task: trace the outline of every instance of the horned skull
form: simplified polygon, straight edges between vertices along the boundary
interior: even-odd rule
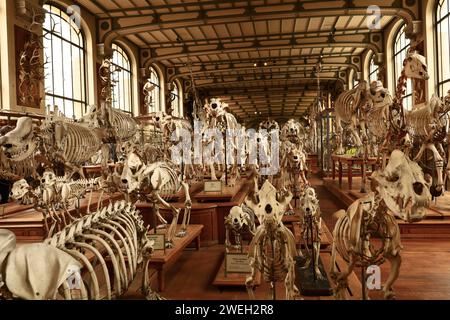
[[[14,161],[21,161],[26,159],[32,155],[36,148],[36,143],[33,139],[33,125],[31,117],[22,117],[17,120],[16,127],[11,131],[0,137],[0,145],[2,148],[6,157]]]
[[[394,150],[391,155],[388,164],[383,171],[376,171],[372,176],[373,189],[377,190],[388,208],[392,213],[405,221],[411,222],[420,221],[425,217],[426,209],[430,203],[431,199],[431,195],[429,189],[431,185],[431,179],[425,178],[421,168],[417,163],[411,160],[400,150]]]

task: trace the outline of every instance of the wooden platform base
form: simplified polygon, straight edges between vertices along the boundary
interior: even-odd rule
[[[200,248],[200,235],[203,229],[203,225],[188,225],[187,232],[186,236],[179,238],[175,236],[174,243],[174,247],[170,249],[162,250],[155,251],[150,259],[149,266],[157,271],[158,283],[158,288],[159,292],[164,291],[165,285],[165,274],[168,268],[176,262],[181,255],[184,249],[190,244],[195,241],[197,250],[201,249]],[[162,233],[166,232],[166,230],[158,230],[157,233]]]
[[[445,192],[445,195],[435,199],[431,205],[427,210],[426,219],[420,222],[410,223],[405,222],[399,219],[398,222],[400,229],[403,238],[450,238],[450,192]],[[339,188],[337,180],[325,178],[324,183],[325,188],[335,196],[342,204],[344,209],[359,198],[365,195],[358,190],[362,179],[355,178],[354,189],[348,190],[347,185],[343,185],[343,187]]]

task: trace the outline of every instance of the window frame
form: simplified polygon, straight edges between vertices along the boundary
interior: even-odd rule
[[[393,55],[392,60],[393,58],[393,69],[394,84],[396,88],[397,82],[401,74],[397,74],[398,65],[397,64],[397,57],[404,53],[406,58],[407,52],[411,45],[411,41],[406,38],[405,27],[406,29],[406,23],[403,23],[397,31],[393,40]],[[413,87],[412,89],[413,84],[411,79],[407,79],[407,85],[405,95],[403,98],[403,101],[406,101],[406,109],[411,110],[414,104],[413,97]],[[397,44],[401,38],[403,34],[404,36],[405,44],[407,41],[407,45],[402,47],[397,51]],[[402,61],[399,70],[403,70],[403,64],[404,58]]]
[[[157,96],[157,101],[153,101],[154,105],[152,110],[151,111],[150,106],[146,106],[148,110],[145,110],[149,113],[162,111],[161,90],[161,78],[157,71],[155,67],[149,65],[148,69],[150,73],[149,77],[147,78],[146,82],[155,85],[155,89],[154,89],[149,93],[153,97]],[[152,79],[152,75],[154,74],[157,80],[157,81],[153,82]]]
[[[72,118],[76,118],[75,103],[81,104],[80,116],[82,116],[86,113],[88,104],[88,94],[87,75],[88,71],[87,67],[87,43],[85,34],[81,26],[76,33],[81,40],[82,46],[76,43],[72,42],[72,39],[67,39],[56,31],[46,29],[45,22],[43,23],[43,32],[46,34],[43,40],[45,44],[46,40],[50,42],[51,46],[52,47],[43,49],[45,55],[47,50],[51,50],[51,60],[49,63],[52,70],[50,76],[52,77],[51,84],[51,93],[45,92],[45,103],[47,108],[47,97],[51,97],[53,102],[52,109],[56,104],[58,107],[59,111],[61,111],[67,116],[65,101],[67,100],[72,102]],[[73,51],[73,47],[75,47],[82,52],[79,57],[83,59],[82,63],[79,68],[80,74],[80,87],[82,100],[74,98],[74,80],[72,75],[72,98],[65,96],[65,91],[64,84],[62,85],[63,91],[63,95],[57,94],[55,92],[54,62],[53,55],[53,38],[56,37],[61,41],[61,60],[64,56],[64,48],[63,44],[66,43],[70,46],[71,61],[72,61]],[[56,15],[62,21],[66,22],[69,26],[71,36],[74,29],[74,27],[68,15],[61,6],[53,2],[49,2],[44,4],[43,8],[47,11],[46,16],[46,20],[48,15],[51,17]],[[63,101],[63,105],[60,106],[55,103],[56,98]],[[60,11],[58,15],[50,9],[53,7]],[[64,75],[64,64],[61,62],[62,72]],[[44,80],[44,87],[46,88],[45,78]],[[68,18],[64,19],[64,14]],[[46,38],[50,35],[50,39]],[[73,64],[72,68],[71,72],[73,72]],[[62,30],[62,25],[59,29]],[[49,22],[52,23],[53,19]]]
[[[450,2],[447,0],[442,1],[446,2],[448,11],[445,15],[438,20],[438,14],[440,10],[443,10],[443,6],[440,5],[441,0],[437,0],[434,12],[434,16],[433,27],[435,42],[435,49],[437,54],[436,63],[436,83],[438,95],[442,96],[447,94],[443,92],[442,93],[444,85],[450,83],[450,69],[447,79],[441,79],[441,71],[442,66],[441,59],[442,59],[441,52],[441,47],[439,44],[441,39],[438,34],[438,30],[439,26],[447,19],[448,29],[449,31],[448,36],[448,40],[450,44]]]
[[[120,72],[113,72],[112,76],[112,80],[116,80],[115,77],[116,75],[119,79],[113,88],[111,92],[112,96],[112,107],[120,110],[133,116],[133,83],[132,79],[133,75],[131,58],[124,48],[119,44],[113,41],[112,46],[113,54],[111,60],[111,66],[112,70],[120,69]],[[125,72],[129,77],[128,89],[129,95],[129,107],[127,110],[125,105],[121,105],[122,100],[125,100],[121,91],[125,92],[127,88],[125,81],[126,77],[124,76]],[[114,55],[117,54],[122,63],[126,62],[128,69],[121,65],[115,62]],[[116,99],[115,89],[118,88],[118,99]],[[122,84],[120,80],[122,80]],[[123,88],[117,87],[119,86]],[[125,101],[122,102],[126,103]]]

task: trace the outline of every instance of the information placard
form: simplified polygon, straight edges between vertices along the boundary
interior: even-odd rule
[[[165,250],[165,235],[163,234],[148,234],[147,236],[149,240],[153,240],[154,241],[153,248],[155,250]]]
[[[225,256],[225,273],[251,273],[251,269],[249,263],[247,253],[226,253]]]
[[[222,183],[219,179],[218,181],[205,181],[204,184],[204,192],[221,192],[222,190]]]

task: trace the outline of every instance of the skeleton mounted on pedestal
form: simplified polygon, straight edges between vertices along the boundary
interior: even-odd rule
[[[336,282],[335,294],[339,298],[344,298],[344,293],[347,289],[347,279],[356,266],[366,268],[370,265],[381,265],[386,258],[391,262],[391,269],[383,290],[385,299],[394,298],[393,284],[398,277],[401,260],[400,252],[402,248],[400,241],[400,231],[394,215],[408,222],[421,221],[425,216],[427,207],[432,199],[429,190],[431,181],[427,180],[418,164],[410,160],[402,151],[394,150],[390,156],[389,162],[385,168],[372,174],[372,192],[350,205],[346,212],[342,210],[336,213],[339,219],[334,227],[331,268],[331,276]],[[348,264],[347,269],[338,272],[336,268],[336,257],[338,253]],[[381,239],[381,247],[376,249],[370,241],[373,237]],[[363,287],[366,281],[363,279]],[[363,296],[368,293],[364,291]]]
[[[250,276],[246,278],[246,285],[248,293],[251,299],[255,299],[253,290],[256,271],[260,271],[265,281],[270,282],[271,290],[271,298],[276,300],[275,282],[284,281],[286,290],[286,300],[292,300],[298,294],[298,290],[295,285],[295,263],[294,258],[297,254],[295,239],[292,233],[281,221],[287,206],[293,197],[291,193],[284,194],[278,193],[274,186],[270,182],[266,180],[260,190],[258,190],[255,178],[255,191],[245,199],[245,204],[254,211],[260,223],[250,244],[248,256],[252,272]]]
[[[235,206],[231,209],[229,214],[225,218],[225,227],[226,235],[225,239],[226,251],[228,253],[232,247],[237,250],[241,252],[243,251],[242,242],[242,236],[244,232],[249,232],[253,237],[256,231],[255,220],[255,214],[249,207],[244,204],[240,206]],[[230,239],[230,233],[234,234],[235,243],[233,247]]]
[[[192,202],[189,193],[189,186],[181,178],[180,173],[173,169],[173,164],[166,162],[157,162],[149,164],[144,163],[137,154],[131,152],[126,159],[122,173],[121,180],[125,187],[128,194],[136,198],[141,198],[153,203],[156,217],[166,226],[167,222],[159,213],[159,204],[171,210],[173,217],[166,234],[166,247],[170,248],[173,247],[173,240],[175,236],[182,237],[186,235],[187,229],[190,222],[190,215]],[[176,231],[180,209],[176,208],[165,200],[163,196],[170,196],[176,194],[182,187],[186,196],[185,205],[183,218],[180,231],[177,233]]]

